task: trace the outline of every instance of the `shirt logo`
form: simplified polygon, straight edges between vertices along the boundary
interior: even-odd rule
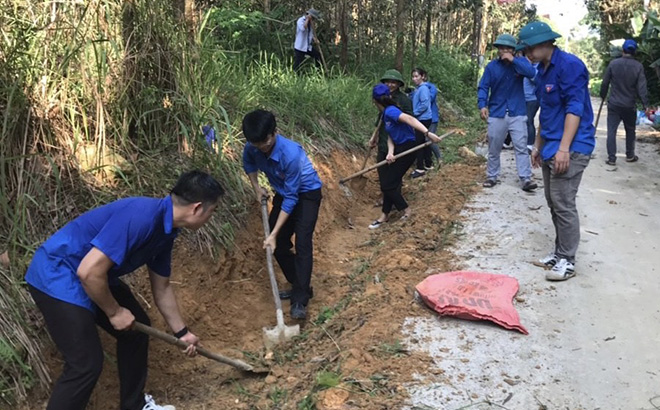
[[[546,84],[545,87],[546,93],[550,93],[553,89],[554,88],[554,84]]]

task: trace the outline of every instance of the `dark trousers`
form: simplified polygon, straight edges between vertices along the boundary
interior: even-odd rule
[[[321,189],[298,194],[300,199],[277,236],[274,255],[286,279],[292,286],[291,304],[298,303],[307,306],[310,296],[310,288],[313,265],[313,235],[319,212],[322,197]],[[269,218],[270,229],[273,229],[280,213],[283,197],[276,193],[273,202],[273,206]],[[292,251],[293,245],[291,238],[295,233],[295,255]]]
[[[100,339],[96,324],[117,339],[117,348],[116,353],[120,385],[120,410],[141,410],[144,406],[144,389],[146,382],[149,339],[147,335],[134,331],[116,331],[111,325],[107,316],[98,308],[96,314],[85,308],[53,298],[29,285],[29,290],[37,306],[44,316],[46,327],[57,348],[64,358],[64,369],[54,385],[46,410],[84,410],[102,370],[104,357]],[[132,294],[127,285],[122,282],[119,286],[111,286],[112,294],[121,306],[130,310],[138,321],[150,325],[149,318]]]
[[[608,158],[611,162],[616,160],[617,147],[616,138],[617,129],[621,121],[623,121],[626,137],[626,158],[632,158],[635,156],[636,124],[636,111],[634,107],[632,108],[615,106],[608,104],[607,123],[607,148]]]
[[[527,145],[534,145],[536,136],[535,117],[540,107],[540,104],[538,100],[535,100],[526,102],[527,118]]]
[[[428,146],[418,151],[417,150],[416,161],[416,169],[423,170],[427,167],[432,167],[432,151],[430,146]],[[415,130],[415,134],[416,140],[417,145],[422,144],[426,142],[425,134]],[[433,120],[419,120],[425,127],[429,128]]]
[[[383,166],[379,168],[379,179],[381,190],[383,193],[383,199],[382,212],[387,215],[391,212],[393,207],[400,211],[404,210],[409,207],[401,192],[402,180],[408,170],[415,161],[415,154],[413,153],[396,160],[394,163]],[[395,155],[417,146],[417,141],[411,141],[400,145],[396,145],[394,152]],[[379,162],[385,159],[386,153],[379,152]]]
[[[311,51],[305,52],[295,49],[294,50],[294,61],[293,68],[296,72],[299,70],[300,66],[304,60],[306,55],[308,55],[313,58],[314,58],[316,66],[320,68],[321,66],[320,54],[318,50],[313,47]]]

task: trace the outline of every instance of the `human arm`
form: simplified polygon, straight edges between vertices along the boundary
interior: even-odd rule
[[[565,66],[559,77],[560,95],[560,99],[566,113],[564,121],[564,128],[559,148],[554,158],[554,173],[561,174],[567,171],[570,163],[570,148],[579,127],[580,121],[585,109],[584,98],[585,92],[588,88],[588,73],[584,64],[579,60]]]
[[[543,142],[541,135],[541,124],[538,125],[536,132],[535,141],[532,149],[531,158],[532,167],[537,168],[541,167],[542,163],[542,159],[540,155],[540,152]]]
[[[252,172],[248,174],[247,174],[253,188],[255,192],[257,202],[261,202],[262,197],[268,197],[269,195],[267,190],[263,187],[259,185],[258,178],[258,172]]]
[[[395,149],[394,143],[390,136],[388,136],[387,147],[388,147],[388,151],[386,156],[386,160],[388,163],[392,163],[395,161],[394,156],[394,147]]]
[[[306,160],[306,155],[302,147],[298,146],[298,150],[295,155],[290,153],[284,158],[282,158],[280,163],[282,168],[277,172],[283,175],[284,183],[283,187],[278,190],[278,194],[283,198],[278,216],[275,224],[270,234],[264,241],[264,248],[270,246],[273,251],[276,247],[276,239],[281,229],[298,203],[299,199],[299,194],[302,183],[302,174],[304,161]]]
[[[108,285],[108,271],[113,267],[114,263],[110,258],[97,248],[93,247],[83,258],[76,272],[86,293],[95,304],[105,313],[113,327],[120,331],[129,329],[135,320],[134,316],[128,309],[121,307],[117,301],[113,296]]]
[[[603,101],[607,96],[608,91],[610,80],[611,82],[611,67],[609,64],[604,74],[601,85],[600,92],[600,97]]]
[[[491,75],[489,66],[486,67],[479,83],[477,94],[478,100],[478,107],[480,111],[480,115],[482,120],[487,120],[489,114],[487,106],[488,104],[488,98],[490,87]]]
[[[440,142],[442,139],[435,134],[436,133],[429,132],[428,128],[425,126],[418,120],[414,117],[404,113],[401,113],[398,119],[399,122],[404,123],[410,126],[414,129],[422,133],[432,141],[435,142]]]
[[[179,309],[169,277],[161,276],[151,269],[148,269],[154,302],[169,327],[175,334],[187,328],[184,322]],[[195,347],[199,345],[199,338],[189,331],[177,338],[189,345],[185,352],[190,356],[194,356],[196,353]]]
[[[532,79],[536,76],[536,70],[526,57],[514,57],[512,62],[515,72],[527,78]]]
[[[644,71],[643,66],[640,65],[639,74],[637,78],[637,92],[645,110],[647,111],[647,117],[648,119],[649,109],[648,93],[647,86],[647,82]]]

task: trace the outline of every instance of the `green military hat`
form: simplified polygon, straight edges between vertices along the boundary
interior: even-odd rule
[[[540,21],[535,21],[528,24],[521,29],[519,35],[519,39],[520,43],[519,48],[530,47],[561,37],[561,35],[553,31],[548,24]]]
[[[398,70],[394,69],[388,69],[383,75],[380,80],[381,82],[385,82],[387,80],[392,80],[397,81],[404,87],[405,83],[401,74]]]
[[[497,37],[497,38],[493,44],[493,46],[501,46],[513,48],[515,49],[517,45],[517,41],[516,41],[515,37],[509,34],[502,34]]]

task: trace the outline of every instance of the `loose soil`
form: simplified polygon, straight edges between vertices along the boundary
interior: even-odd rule
[[[366,228],[379,214],[377,173],[368,174],[367,186],[360,192],[348,192],[337,184],[339,178],[355,172],[361,162],[358,158],[346,159],[345,153],[337,152],[315,164],[325,184],[323,202],[315,235],[314,298],[309,305],[308,322],[301,322],[301,336],[269,353],[263,346],[262,328],[275,326],[274,306],[266,266],[259,206],[255,203],[244,230],[238,234],[234,248],[213,259],[183,241],[178,242],[173,260],[173,281],[181,308],[187,323],[208,350],[270,366],[272,372],[266,377],[250,375],[202,357],[187,358],[176,348],[154,339],[150,348],[150,371],[147,391],[160,402],[176,405],[178,409],[312,409],[315,402],[317,409],[392,409],[403,403],[407,396],[403,384],[411,381],[414,373],[424,373],[432,360],[424,354],[408,352],[402,344],[401,327],[405,317],[433,315],[414,301],[413,290],[429,268],[448,270],[454,268],[453,257],[445,249],[455,236],[459,213],[468,199],[479,188],[475,182],[482,169],[480,163],[448,165],[417,180],[405,179],[404,193],[413,210],[413,218],[403,222],[395,212],[390,222],[374,232]],[[95,410],[116,408],[118,401],[118,384],[113,340],[103,334],[107,362],[88,409]],[[157,328],[167,329],[153,303],[144,271],[131,275],[130,283]],[[61,362],[56,352],[50,352],[53,374],[58,375]],[[284,301],[285,322],[293,324],[288,314],[289,303]],[[34,401],[31,408],[43,408],[45,397]],[[276,264],[280,284],[286,284]]]

